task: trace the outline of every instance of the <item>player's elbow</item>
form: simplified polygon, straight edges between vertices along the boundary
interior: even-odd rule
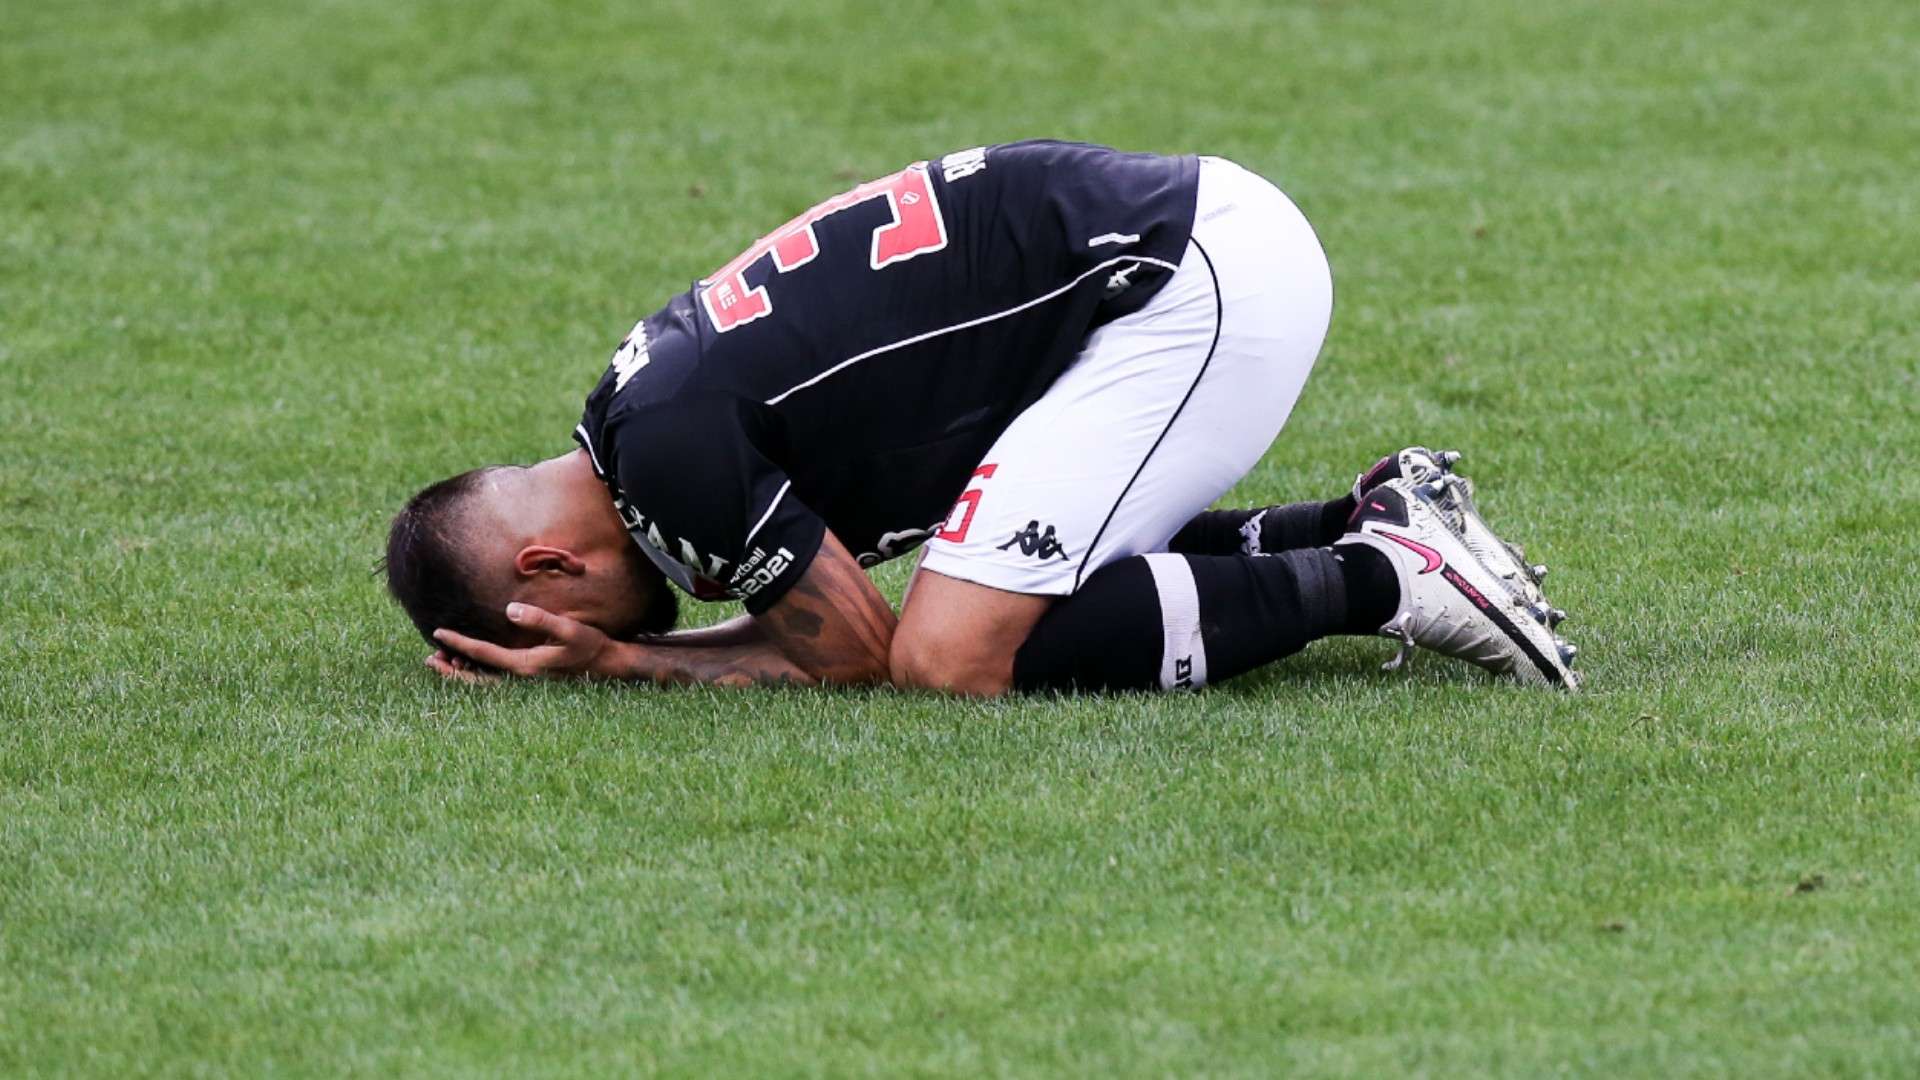
[[[997,696],[1010,691],[1012,678],[1012,658],[981,647],[978,642],[962,642],[915,634],[896,634],[888,657],[892,683],[901,689],[923,689],[970,696]]]
[[[862,636],[842,638],[833,648],[805,648],[789,651],[796,667],[804,671],[813,683],[846,687],[880,685],[888,683],[891,677],[889,636]]]
[[[845,657],[829,669],[815,674],[819,682],[839,686],[862,686],[883,684],[889,681],[891,674],[888,658],[883,655],[862,655],[858,657]]]

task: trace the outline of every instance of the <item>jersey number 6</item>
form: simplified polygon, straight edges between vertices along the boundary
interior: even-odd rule
[[[756,242],[706,280],[701,295],[703,306],[716,331],[723,333],[771,313],[773,305],[764,285],[748,287],[744,275],[748,268],[770,254],[775,271],[783,273],[807,264],[820,254],[814,224],[835,213],[868,200],[885,197],[893,220],[873,230],[870,263],[874,270],[946,247],[947,239],[943,218],[929,179],[927,162],[918,162],[897,173],[864,184],[822,202]]]

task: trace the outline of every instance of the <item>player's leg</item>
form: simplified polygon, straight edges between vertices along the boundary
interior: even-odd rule
[[[1188,522],[1167,542],[1169,552],[1198,555],[1260,555],[1330,544],[1337,539],[1356,506],[1349,496],[1326,502],[1309,502],[1243,509],[1222,509],[1203,511]]]
[[[990,693],[1010,685],[1199,685],[1207,680],[1207,655],[1180,651],[1180,640],[1211,638],[1214,671],[1230,674],[1294,651],[1311,638],[1345,631],[1392,608],[1397,593],[1390,567],[1371,550],[1344,561],[1324,549],[1275,558],[1160,556],[1170,538],[1257,461],[1292,409],[1317,354],[1330,315],[1331,287],[1323,253],[1303,217],[1276,189],[1229,163],[1203,166],[1200,220],[1186,261],[1146,310],[1096,331],[1078,363],[1001,437],[945,530],[932,541],[895,636],[896,681]],[[1096,655],[1116,669],[1088,679],[1074,664]]]
[[[1465,478],[1438,471],[1424,480],[1395,479],[1369,489],[1337,545],[1255,557],[1216,557],[1157,554],[1123,560],[1102,569],[1078,592],[1042,615],[1015,659],[1014,683],[1021,688],[1131,688],[1188,686],[1229,677],[1328,633],[1378,633],[1401,639],[1403,651],[1387,667],[1397,667],[1418,645],[1530,684],[1575,689],[1582,682],[1572,666],[1578,650],[1554,632],[1566,614],[1548,604],[1539,586],[1546,568],[1525,563],[1518,548],[1494,533],[1477,513]],[[1160,641],[1141,615],[1151,603],[1161,619]],[[1269,634],[1251,638],[1233,631],[1251,626],[1268,627]]]
[[[1205,556],[1162,553],[1132,556],[1101,567],[1069,598],[1013,593],[921,569],[895,634],[891,667],[895,684],[990,696],[1011,689],[1194,689],[1291,655],[1318,638],[1339,634],[1375,635],[1397,611],[1400,593],[1390,562],[1372,549],[1315,547],[1264,556]]]
[[[923,562],[910,583],[891,646],[890,663],[892,683],[903,688],[927,688],[987,697],[1005,692],[1013,686],[1014,652],[1058,598],[1052,595],[1019,593],[987,586],[927,569]]]
[[[1448,471],[1460,455],[1456,452],[1434,452],[1415,445],[1384,457],[1357,476],[1350,493],[1326,502],[1311,501],[1277,506],[1203,511],[1181,528],[1168,544],[1168,550],[1179,553],[1206,555],[1257,555],[1332,545],[1344,535],[1362,495],[1389,480],[1403,478],[1422,480]]]
[[[1398,666],[1416,644],[1529,683],[1575,688],[1581,680],[1571,667],[1578,650],[1554,632],[1567,615],[1549,604],[1539,585],[1547,568],[1527,563],[1520,549],[1494,533],[1476,511],[1469,481],[1452,471],[1460,454],[1413,447],[1382,461],[1354,483],[1356,509],[1331,547],[1304,547],[1269,556],[1230,558],[1159,554],[1125,560],[1100,570],[1079,592],[1041,617],[1015,661],[1017,687],[1139,688],[1191,685],[1226,678],[1332,633],[1383,634],[1402,640],[1402,653],[1388,667]],[[1150,675],[1155,646],[1150,627],[1139,618],[1151,593],[1162,621],[1158,676]],[[1249,624],[1274,628],[1268,635],[1250,638],[1228,632]]]
[[[1338,536],[1352,509],[1338,500],[1238,514],[1218,511],[1185,519],[1166,545],[1150,544],[1116,555],[1071,598],[1040,619],[1015,659],[1015,685],[1022,687],[1190,688],[1226,678],[1297,651],[1316,638],[1339,633],[1374,633],[1393,612],[1399,592],[1390,565],[1371,551],[1342,558],[1325,546]],[[1171,503],[1191,482],[1185,463],[1230,432],[1258,428],[1258,417],[1278,415],[1269,436],[1290,410],[1318,350],[1330,304],[1330,283],[1316,238],[1290,202],[1263,181],[1227,163],[1208,163],[1217,186],[1213,211],[1203,210],[1194,235],[1216,276],[1220,293],[1220,340],[1216,358],[1234,378],[1200,382],[1190,403],[1196,423],[1171,427],[1163,452],[1148,463],[1135,490],[1142,507]],[[1153,523],[1135,520],[1141,536],[1152,536]],[[1251,468],[1263,445],[1241,467]]]
[[[1373,550],[1317,547],[1264,556],[1207,556],[1158,553],[1130,557],[1101,568],[1073,596],[1049,609],[1036,623],[1013,660],[1013,687],[1020,689],[1194,689],[1292,655],[1319,638],[1340,634],[1374,635],[1397,611],[1399,592],[1390,562]]]

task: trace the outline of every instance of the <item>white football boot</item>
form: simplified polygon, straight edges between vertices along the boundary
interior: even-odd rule
[[[1379,632],[1402,642],[1401,651],[1386,666],[1390,669],[1401,666],[1418,645],[1533,684],[1575,689],[1581,680],[1571,667],[1577,649],[1556,637],[1549,626],[1551,616],[1535,580],[1477,514],[1458,477],[1443,474],[1421,481],[1402,478],[1384,481],[1367,490],[1349,524],[1350,531],[1336,546],[1365,543],[1386,557],[1395,570],[1400,589],[1400,608]],[[1476,541],[1469,538],[1468,529],[1485,531]]]
[[[1457,451],[1433,451],[1413,445],[1383,459],[1357,477],[1352,492],[1357,505],[1367,493],[1390,479],[1407,479],[1419,483],[1445,481],[1449,492],[1435,503],[1474,553],[1506,582],[1510,590],[1520,597],[1537,621],[1546,621],[1551,629],[1565,620],[1566,612],[1548,605],[1539,585],[1549,569],[1543,564],[1528,564],[1522,546],[1500,539],[1479,515],[1472,498],[1472,481],[1454,471],[1463,454]]]

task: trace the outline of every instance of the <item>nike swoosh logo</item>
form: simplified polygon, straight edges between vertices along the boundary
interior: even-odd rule
[[[1434,549],[1403,536],[1380,531],[1377,535],[1400,544],[1421,555],[1426,561],[1426,566],[1419,573],[1423,574],[1430,573],[1441,568],[1445,562],[1444,558]]]

